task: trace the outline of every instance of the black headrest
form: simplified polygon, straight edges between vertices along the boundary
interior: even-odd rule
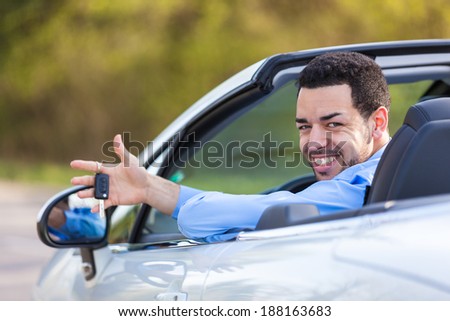
[[[438,98],[418,103],[411,107],[408,111],[402,126],[393,137],[381,158],[366,203],[371,203],[447,193],[450,193],[450,98]]]
[[[424,101],[416,104],[409,108],[404,120],[404,125],[410,126],[417,131],[421,126],[428,122],[438,120],[450,119],[450,98],[438,98],[435,99]]]

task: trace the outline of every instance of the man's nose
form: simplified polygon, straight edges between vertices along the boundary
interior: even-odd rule
[[[330,139],[330,135],[331,133],[318,126],[313,126],[311,129],[309,140],[309,144],[313,146],[317,146],[317,149],[323,148],[327,146],[329,143]]]

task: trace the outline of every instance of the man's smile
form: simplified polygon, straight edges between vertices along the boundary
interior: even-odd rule
[[[318,166],[322,166],[331,165],[331,164],[335,159],[335,157],[321,157],[319,158],[313,158],[312,160],[314,164],[314,165]]]

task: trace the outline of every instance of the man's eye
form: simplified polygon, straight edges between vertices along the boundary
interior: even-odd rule
[[[341,126],[342,126],[342,124],[337,122],[331,122],[333,123],[329,123],[328,126],[330,128],[335,128]]]
[[[304,131],[312,127],[308,125],[302,125],[298,127],[299,132],[300,131]]]

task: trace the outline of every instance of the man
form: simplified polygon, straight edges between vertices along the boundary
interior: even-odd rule
[[[314,58],[301,73],[299,80],[300,89],[298,95],[296,121],[300,137],[300,149],[309,162],[319,182],[296,194],[285,191],[264,195],[234,195],[215,192],[206,192],[178,185],[162,178],[148,174],[145,169],[138,166],[138,160],[125,150],[120,135],[114,138],[115,151],[121,159],[121,163],[114,167],[103,167],[92,161],[72,161],[71,166],[76,169],[99,171],[110,175],[110,197],[105,206],[146,203],[177,219],[180,231],[188,237],[209,242],[229,240],[235,237],[240,231],[254,228],[264,210],[269,206],[282,203],[307,203],[316,205],[322,215],[341,210],[362,207],[366,188],[371,184],[376,167],[383,151],[389,140],[388,125],[388,114],[390,98],[386,81],[379,66],[371,59],[359,53],[331,53]],[[94,176],[73,177],[72,183],[76,185],[94,185]],[[78,192],[80,197],[93,197],[93,189]]]

